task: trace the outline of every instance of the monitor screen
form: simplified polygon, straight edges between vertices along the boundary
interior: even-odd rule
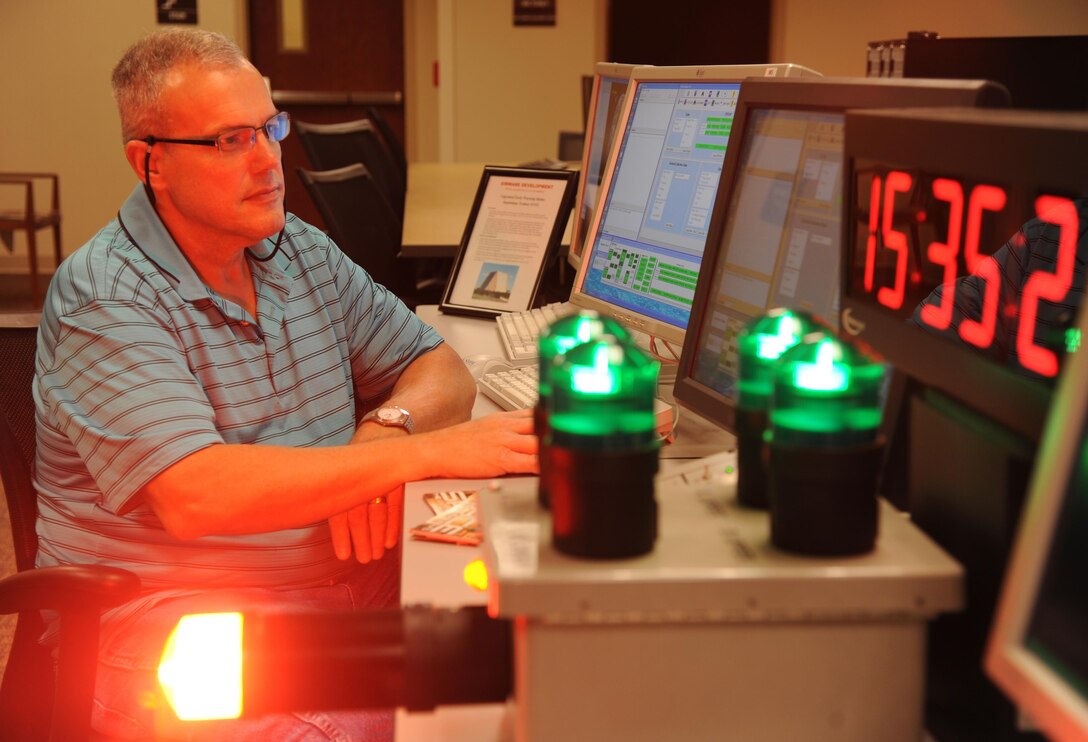
[[[584,257],[570,298],[573,305],[604,311],[631,328],[678,344],[683,342],[710,221],[742,81],[750,77],[780,77],[816,74],[804,68],[789,64],[703,67],[638,67],[632,74],[616,137],[617,145],[605,168],[597,210],[590,223],[584,243]]]
[[[1002,91],[984,82],[899,80],[856,78],[820,78],[808,80],[750,81],[742,89],[734,122],[735,134],[718,195],[674,392],[678,401],[731,432],[735,432],[734,400],[738,373],[736,338],[746,323],[776,306],[807,310],[833,329],[838,327],[840,288],[843,196],[845,179],[844,144],[846,109],[915,105],[976,105],[1002,101]]]
[[[575,268],[580,267],[586,227],[591,222],[608,158],[613,148],[613,139],[622,110],[633,65],[606,63],[598,63],[593,76],[584,136],[585,142],[581,165],[581,175],[576,196],[568,258],[569,264]]]
[[[1088,642],[1084,641],[1088,624],[1088,592],[1084,588],[1084,577],[1088,572],[1088,430],[1088,356],[1083,351],[1073,356],[1057,387],[1030,486],[1028,498],[1010,559],[985,658],[985,671],[1043,733],[1057,742],[1088,739]],[[1077,330],[1081,334],[1088,330],[1083,311]]]

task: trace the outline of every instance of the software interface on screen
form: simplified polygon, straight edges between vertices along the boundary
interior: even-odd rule
[[[583,266],[580,291],[590,297],[684,330],[687,324],[740,86],[737,82],[642,82],[636,89],[608,190],[601,204],[600,226],[587,239],[589,267]]]
[[[571,251],[575,260],[580,260],[584,244],[585,232],[593,217],[609,154],[612,148],[613,140],[623,108],[624,100],[628,86],[628,78],[601,75],[597,90],[596,101],[591,111],[592,119],[587,124],[588,149],[583,163],[581,191],[578,201]]]
[[[716,266],[705,269],[714,272],[703,324],[698,328],[692,377],[726,396],[733,393],[738,370],[735,338],[745,323],[774,305],[806,309],[834,325],[838,316],[843,159],[844,114],[796,110],[758,109],[751,111]]]

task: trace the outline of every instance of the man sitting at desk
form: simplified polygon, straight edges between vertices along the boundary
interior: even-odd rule
[[[142,577],[143,596],[104,616],[94,715],[95,728],[113,738],[153,737],[155,720],[146,702],[166,636],[181,614],[210,610],[288,607],[362,608],[388,603],[398,576],[376,563],[399,537],[404,482],[434,477],[484,477],[536,470],[536,444],[527,414],[501,414],[467,423],[476,388],[462,361],[433,331],[340,251],[325,234],[285,212],[280,142],[290,129],[287,115],[276,111],[263,78],[231,41],[210,31],[170,30],[152,34],[129,49],[112,73],[127,157],[140,182],[110,223],[57,269],[41,320],[35,383],[38,427],[39,566],[94,562],[128,568]],[[390,736],[392,712],[287,715],[213,725],[205,732],[215,739],[370,739]]]

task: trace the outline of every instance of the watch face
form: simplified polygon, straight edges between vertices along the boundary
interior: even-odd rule
[[[401,422],[405,420],[407,416],[404,411],[396,408],[380,408],[377,412],[378,417],[382,422],[391,423]]]

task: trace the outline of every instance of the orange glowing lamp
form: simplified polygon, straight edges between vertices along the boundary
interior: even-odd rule
[[[242,712],[242,640],[243,618],[241,613],[191,614],[182,617],[168,639],[158,670],[158,678],[166,698],[180,720],[187,721],[238,718]]]

